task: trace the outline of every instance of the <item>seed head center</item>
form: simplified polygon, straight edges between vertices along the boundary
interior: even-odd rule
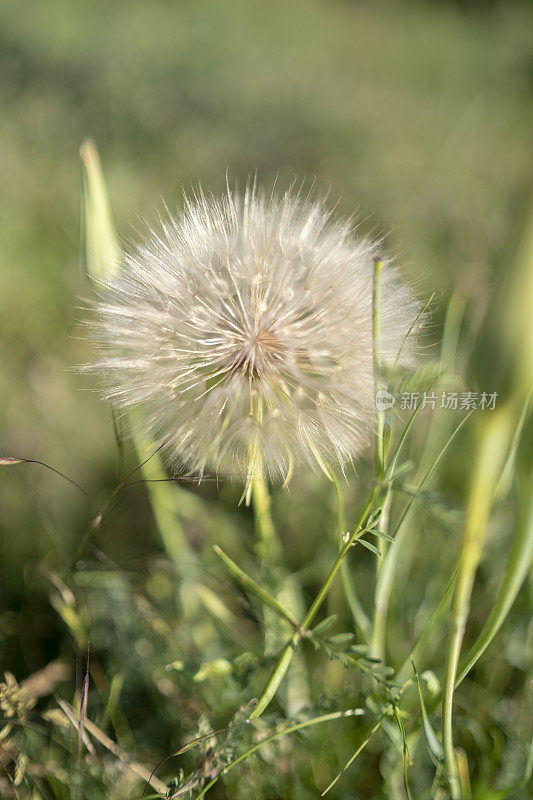
[[[234,355],[231,371],[246,374],[251,378],[260,378],[270,369],[274,368],[276,364],[283,360],[286,349],[275,332],[270,328],[260,328],[262,329],[243,332],[243,336],[236,340],[236,351]]]

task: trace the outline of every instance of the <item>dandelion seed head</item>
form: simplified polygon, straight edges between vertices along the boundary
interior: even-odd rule
[[[300,466],[341,467],[358,456],[372,436],[374,415],[372,320],[373,259],[380,243],[359,237],[350,224],[335,220],[322,201],[303,199],[290,192],[280,197],[266,196],[250,187],[242,197],[229,191],[221,198],[200,196],[186,202],[182,214],[161,219],[160,227],[125,256],[119,272],[100,289],[94,331],[98,354],[92,367],[101,374],[104,394],[118,410],[135,411],[145,435],[160,448],[176,474],[186,471],[201,475],[208,470],[248,480],[261,470],[273,479],[285,480]],[[385,258],[380,304],[381,356],[384,363],[393,362],[419,310],[415,299]],[[402,362],[410,362],[411,346],[402,347]]]

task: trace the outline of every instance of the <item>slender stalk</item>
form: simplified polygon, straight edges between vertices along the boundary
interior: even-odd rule
[[[380,319],[381,271],[384,264],[380,258],[374,258],[372,311],[373,329],[373,357],[374,395],[376,403],[375,463],[375,469],[376,479],[381,479],[385,473],[386,444],[384,435],[385,431],[385,412],[377,402],[378,392],[383,388],[382,378]],[[374,617],[371,629],[371,652],[374,657],[384,660],[385,640],[385,623],[379,606],[376,602],[374,609]],[[378,525],[381,531],[386,531],[390,508],[390,482],[382,492],[382,511]],[[376,581],[380,573],[383,554],[386,554],[387,543],[384,539],[381,543],[382,556],[377,556],[376,563]]]
[[[481,632],[464,659],[455,683],[456,689],[488,647],[504,621],[530,568],[533,555],[533,493],[528,485],[529,495],[526,499],[526,510],[523,518],[519,523],[514,539],[509,562],[494,607]],[[410,655],[396,674],[395,680],[401,682],[405,681],[414,661],[422,669],[427,657],[427,640],[442,617],[451,593],[455,585],[460,565],[458,563],[444,594],[425,627]],[[420,719],[419,726],[412,730],[409,739],[413,746],[420,734],[422,723]],[[442,698],[442,693],[432,703],[429,711],[430,715],[434,712]]]
[[[447,647],[442,702],[442,726],[444,761],[452,798],[458,800],[462,796],[453,741],[452,719],[454,691],[462,643],[470,606],[470,599],[484,541],[495,489],[505,460],[513,418],[512,409],[507,405],[488,416],[480,431],[476,462],[472,482],[464,529],[459,570],[452,606],[452,614]]]
[[[389,548],[389,543],[384,539],[380,539],[381,558],[378,557],[376,563],[376,584],[374,610],[372,626],[371,645],[371,653],[373,657],[378,658],[383,661],[385,660],[386,636],[386,629],[388,606],[388,602],[378,590],[380,583],[379,579]],[[388,533],[388,528],[390,512],[391,496],[390,488],[387,488],[382,504],[382,512],[378,524],[378,530]]]
[[[383,646],[390,598],[394,582],[394,577],[400,552],[408,530],[405,523],[424,486],[429,479],[447,450],[463,426],[469,418],[469,413],[459,424],[445,443],[437,457],[420,482],[417,491],[407,504],[395,529],[393,536],[394,540],[391,544],[385,557],[377,579],[375,597],[375,608],[373,641],[375,646]]]
[[[373,362],[374,384],[374,397],[382,387],[382,374],[380,334],[380,295],[381,283],[380,279],[383,262],[380,258],[374,258],[372,311],[373,329]],[[376,406],[376,424],[375,455],[376,475],[381,476],[383,472],[384,462],[384,438],[385,414],[383,410]]]
[[[365,525],[377,492],[374,487],[369,497],[354,531],[341,550],[322,587],[315,599],[306,616],[303,623],[303,628],[306,629],[313,620],[323,601],[338,570],[346,554],[350,548],[365,531]]]
[[[277,606],[274,610],[271,602],[264,601],[265,631],[265,653],[269,655],[278,650],[280,639],[286,635],[286,630],[281,622],[279,609],[283,608],[283,616],[290,621],[296,631],[300,631],[296,615],[301,618],[304,607],[303,595],[300,587],[283,565],[283,549],[270,513],[271,501],[267,483],[260,466],[258,457],[256,459],[256,469],[251,484],[251,499],[254,513],[256,532],[256,551],[262,562],[273,569],[264,570],[265,578],[270,583],[269,588]],[[310,702],[307,670],[303,661],[298,658],[289,676],[285,704],[288,715],[293,716]]]
[[[257,475],[252,478],[252,503],[257,535],[256,548],[260,559],[279,565],[282,559],[282,549],[271,515],[271,501],[267,484],[262,471],[258,470]]]
[[[335,785],[342,776],[349,768],[354,761],[366,746],[383,723],[385,716],[383,714],[378,720],[350,758],[343,768],[335,777],[321,794],[322,797],[326,795]]]
[[[299,629],[299,624],[293,614],[289,611],[274,597],[252,579],[216,544],[213,549],[217,555],[221,558],[237,581],[246,589],[259,597],[265,605],[267,605],[288,621],[294,628]]]
[[[385,539],[382,544],[382,558],[377,565],[377,575],[372,632],[372,654],[384,661],[385,655],[387,619],[390,597],[394,581],[394,575],[399,553],[407,532],[403,524],[414,503],[415,497],[404,513],[394,535],[395,542],[389,547]],[[440,360],[446,364],[452,361],[455,355],[458,333],[464,307],[457,299],[452,298],[448,308]],[[417,407],[408,422],[393,454],[385,468],[386,477],[392,478],[397,462],[400,450],[421,407]],[[390,487],[383,500],[383,510],[379,524],[380,530],[387,532],[391,498]],[[419,487],[421,489],[454,437],[454,433],[428,470]],[[417,317],[417,321],[424,313],[432,299],[431,297]],[[431,427],[427,442],[433,444],[431,432],[435,426]],[[426,460],[422,457],[421,464]],[[382,456],[385,460],[386,453]]]
[[[365,643],[369,643],[371,632],[371,624],[369,619],[361,604],[357,594],[349,567],[349,559],[344,559],[341,565],[341,578],[344,596],[352,617],[356,630],[360,637]],[[337,509],[337,536],[341,547],[342,545],[342,539],[345,523],[341,487],[337,476],[333,475],[333,481],[336,493]]]
[[[413,321],[403,339],[395,359],[394,367],[397,367],[406,343],[416,327],[430,306],[435,296],[435,291],[430,296]]]
[[[217,783],[221,776],[225,774],[256,752],[262,747],[278,739],[312,726],[339,719],[351,717],[360,712],[357,710],[342,711],[334,712],[300,722],[287,727],[270,735],[249,749],[233,761],[227,766],[206,785],[196,796],[194,800],[201,800],[210,789]]]
[[[340,567],[349,549],[364,533],[366,523],[377,493],[376,486],[371,492],[354,531],[347,539],[340,551],[325,581],[308,611],[299,631],[295,631],[287,643],[273,669],[254,709],[251,716],[260,716],[272,700],[289,666],[295,650],[319,610]]]
[[[529,571],[533,558],[533,492],[530,491],[527,514],[518,524],[507,568],[493,608],[480,634],[466,655],[455,683],[455,688],[459,685],[492,641],[506,618]]]

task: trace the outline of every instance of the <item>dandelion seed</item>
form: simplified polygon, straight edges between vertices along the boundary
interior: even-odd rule
[[[266,197],[251,187],[242,198],[230,192],[220,199],[201,197],[188,201],[180,217],[169,217],[125,258],[120,270],[100,289],[94,332],[99,353],[93,366],[101,375],[105,395],[117,409],[136,411],[146,434],[161,449],[176,474],[186,471],[201,475],[207,470],[249,480],[261,471],[273,479],[286,480],[297,467],[308,465],[325,469],[354,460],[371,438],[374,421],[372,334],[372,290],[373,260],[379,244],[357,236],[350,224],[334,220],[322,202],[305,200],[289,192],[280,198]],[[381,279],[381,359],[393,363],[419,308],[409,288],[403,286],[386,260]],[[410,361],[410,346],[402,348],[402,361]]]

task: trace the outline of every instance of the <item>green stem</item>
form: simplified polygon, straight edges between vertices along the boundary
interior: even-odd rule
[[[420,482],[417,491],[407,504],[400,518],[393,535],[394,540],[391,544],[384,559],[377,579],[375,595],[374,641],[380,643],[384,640],[390,597],[394,582],[394,578],[398,560],[408,529],[405,523],[424,486],[440,462],[445,453],[461,429],[471,415],[467,415],[459,424],[442,448],[437,457]]]
[[[514,538],[508,566],[493,609],[476,641],[472,646],[465,658],[455,681],[455,688],[457,688],[493,640],[509,611],[529,571],[533,557],[533,493],[528,485],[530,495],[526,499],[527,506],[523,519],[519,522]],[[460,564],[458,564],[438,605],[430,618],[410,655],[396,674],[395,681],[404,682],[412,668],[413,661],[422,668],[427,659],[427,640],[442,617],[458,575]],[[410,732],[410,740],[413,745],[420,733],[422,722],[421,720],[419,726]],[[429,710],[430,716],[436,709],[443,695],[438,696],[433,702]]]
[[[374,397],[376,397],[377,391],[382,388],[382,377],[380,331],[380,279],[383,263],[380,258],[374,258],[372,310],[373,356],[374,388]],[[385,413],[377,407],[376,414],[375,464],[376,468],[376,474],[379,478],[383,474],[384,462],[384,439]]]
[[[341,579],[344,596],[352,617],[356,630],[360,637],[365,643],[369,643],[371,632],[371,623],[359,600],[352,577],[349,566],[349,559],[344,559],[341,565]],[[342,543],[342,537],[345,525],[341,486],[337,477],[333,474],[333,481],[336,493],[337,509],[337,535],[339,543]]]
[[[374,397],[377,398],[377,392],[383,388],[382,375],[380,319],[381,272],[383,263],[381,259],[375,257],[374,262],[373,297],[372,311],[373,321],[373,361],[374,383]],[[385,463],[388,447],[385,441],[385,412],[378,407],[376,402],[375,472],[377,480],[383,479],[385,472]],[[374,607],[374,614],[371,638],[371,652],[373,656],[384,660],[386,619],[386,608],[385,613],[377,601]],[[390,506],[391,485],[389,481],[382,491],[381,503],[382,510],[379,522],[379,528],[383,533],[387,531]],[[383,539],[380,544],[382,553],[376,560],[376,587],[388,543]],[[389,435],[387,441],[391,440]]]
[[[519,521],[506,572],[495,603],[489,616],[478,637],[466,655],[459,674],[455,683],[455,688],[459,685],[489,645],[505,620],[528,573],[533,559],[533,492],[530,491],[527,513],[524,520]]]
[[[376,585],[374,609],[374,613],[372,625],[371,652],[372,656],[383,661],[385,660],[386,626],[387,620],[388,604],[378,590],[380,574],[386,559],[389,546],[386,540],[382,539],[380,542],[380,547],[382,555],[376,562]],[[379,521],[379,530],[388,534],[388,528],[391,500],[390,483],[383,498],[382,511]]]
[[[325,581],[308,611],[302,624],[300,630],[294,632],[282,652],[261,694],[257,704],[250,716],[260,716],[272,700],[288,668],[295,650],[319,610],[340,567],[349,549],[365,531],[365,525],[378,489],[374,488],[370,494],[356,527],[341,549]]]
[[[296,632],[300,630],[296,617],[301,618],[304,606],[301,588],[283,565],[283,550],[270,513],[271,501],[267,485],[260,466],[252,479],[251,488],[251,495],[256,527],[256,550],[261,560],[268,567],[275,567],[265,570],[265,580],[271,582],[268,586],[278,606],[272,614],[272,604],[265,601],[264,609],[265,615],[265,653],[269,655],[277,651],[280,639],[286,636],[286,630],[279,618],[279,609],[284,608],[284,617],[289,618]],[[286,712],[293,717],[299,710],[310,703],[307,673],[304,662],[298,659],[288,678],[287,694],[285,701]]]
[[[378,561],[372,633],[372,654],[384,661],[385,655],[386,632],[389,604],[398,557],[408,529],[403,524],[415,501],[416,495],[406,508],[394,535],[395,542],[389,547],[384,540],[382,544],[382,560]],[[455,352],[459,326],[462,315],[461,306],[457,312],[457,303],[450,302],[445,328],[441,356],[441,362],[451,361]],[[385,470],[385,477],[392,480],[400,451],[420,408],[418,406],[409,420]],[[387,532],[391,493],[389,483],[383,504],[383,512],[380,519],[380,530]],[[419,489],[422,488],[463,423],[459,427],[446,444],[422,480]],[[419,314],[418,319],[424,313],[432,298],[431,297]],[[407,336],[411,334],[411,328]]]
[[[321,796],[325,796],[335,785],[341,777],[349,768],[354,761],[366,746],[383,723],[385,715],[382,715],[378,720],[350,758],[343,768],[330,783],[321,794]]]
[[[279,565],[282,559],[282,550],[271,515],[271,501],[267,484],[261,470],[257,475],[252,478],[252,500],[254,516],[257,534],[257,542],[256,546],[258,555],[263,560]]]
[[[280,602],[252,579],[217,545],[214,545],[214,551],[222,560],[239,583],[247,590],[255,594],[261,599],[263,603],[271,608],[288,621],[295,629],[299,629],[299,623],[292,613],[282,606]]]
[[[444,761],[452,798],[458,800],[461,796],[461,791],[454,748],[452,723],[453,697],[462,643],[470,606],[470,599],[484,541],[495,489],[504,463],[509,441],[510,426],[514,416],[512,407],[506,405],[494,412],[481,429],[480,438],[465,523],[458,576],[452,606],[452,615],[448,637],[442,701],[442,726]]]
[[[374,396],[376,400],[378,391],[382,388],[382,374],[380,332],[380,309],[381,271],[384,264],[380,258],[374,258],[372,309],[373,358]],[[375,471],[376,479],[381,479],[385,472],[385,445],[384,441],[385,419],[385,413],[378,406],[376,401],[375,463]],[[378,607],[375,605],[374,619],[371,628],[371,652],[373,656],[382,658],[382,642],[384,638],[384,627],[379,624],[380,616],[377,611]],[[388,505],[388,497],[390,489],[388,487],[385,491],[382,515]],[[381,570],[381,559],[378,555],[376,562],[376,578]]]
[[[261,741],[252,747],[233,761],[227,766],[217,775],[196,795],[195,800],[201,800],[208,791],[217,783],[221,776],[225,774],[256,752],[262,747],[278,739],[312,726],[339,719],[351,717],[355,714],[354,710],[333,712],[294,724],[272,734]]]

